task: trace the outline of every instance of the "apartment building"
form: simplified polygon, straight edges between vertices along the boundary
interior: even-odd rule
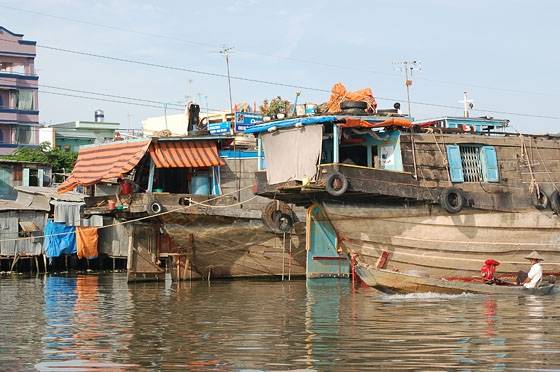
[[[12,32],[0,26],[0,155],[10,154],[19,146],[30,146],[37,145],[39,140],[38,78],[35,69],[34,63],[36,55],[36,41],[23,40],[23,35]]]

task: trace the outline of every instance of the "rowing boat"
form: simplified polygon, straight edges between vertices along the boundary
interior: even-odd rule
[[[355,268],[357,274],[364,283],[381,291],[387,293],[428,293],[458,294],[467,293],[490,294],[525,295],[547,295],[552,293],[554,288],[554,284],[543,284],[536,288],[526,288],[522,286],[512,285],[491,285],[482,283],[431,277],[413,273],[405,273],[382,269],[378,269],[366,264],[358,263]]]

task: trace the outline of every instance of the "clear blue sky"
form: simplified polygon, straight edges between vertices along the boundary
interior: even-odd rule
[[[560,34],[560,2],[555,1],[419,0],[337,1],[276,1],[246,0],[197,1],[71,0],[31,0],[27,1],[0,1],[0,4],[68,18],[60,19],[0,7],[0,25],[41,44],[211,72],[225,73],[225,62],[217,50],[224,45],[235,47],[230,63],[232,75],[328,89],[339,80],[352,90],[370,86],[378,97],[400,98],[405,108],[403,77],[394,69],[393,62],[409,59],[422,60],[422,71],[415,76],[411,100],[458,107],[464,89],[475,100],[475,107],[500,111],[560,116],[560,79],[557,71],[560,55],[556,40]],[[186,94],[208,96],[209,107],[228,108],[227,80],[221,78],[103,60],[38,48],[37,66],[41,84],[170,102],[184,101]],[[142,118],[163,114],[163,108],[149,108],[41,94],[40,98],[41,122],[58,122],[91,118],[95,109],[104,108],[107,120],[122,122],[124,127],[139,127]],[[258,102],[279,95],[293,101],[296,89],[233,80],[232,85],[234,101]],[[560,119],[530,118],[504,114],[491,115],[509,119],[514,127],[525,132],[560,132]],[[412,114],[417,118],[462,114],[461,110],[412,104]],[[302,101],[319,103],[329,98],[327,93],[302,90]],[[69,19],[118,27],[132,32],[74,22]],[[392,106],[391,101],[380,101],[380,106]],[[168,37],[154,37],[143,34],[155,34]]]

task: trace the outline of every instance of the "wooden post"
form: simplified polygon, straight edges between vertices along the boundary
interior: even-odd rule
[[[68,271],[68,255],[63,256],[65,257],[65,270]]]
[[[41,255],[43,256],[44,270],[46,274],[48,271],[47,258],[45,254]]]
[[[37,255],[34,256],[35,266],[37,274],[39,274],[40,270],[39,271],[39,266],[38,259]]]
[[[127,266],[126,264],[127,270],[127,281],[130,276],[130,272],[132,268],[132,262],[133,256],[132,258],[133,252],[133,237],[131,234],[129,237],[128,247],[127,260]]]
[[[113,273],[115,271],[116,267],[115,257],[113,255],[112,260]]]
[[[337,164],[338,162],[339,164],[339,128],[337,124],[333,122],[333,163]]]

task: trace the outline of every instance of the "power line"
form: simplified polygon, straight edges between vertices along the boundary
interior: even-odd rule
[[[186,72],[208,76],[224,78],[228,78],[227,74],[214,73],[190,68],[186,68],[142,61],[87,52],[38,44],[36,48],[41,48],[68,53],[78,55],[82,55],[107,60],[111,60],[125,63],[134,64],[177,71]],[[237,76],[230,76],[231,79],[242,81],[296,89],[313,91],[325,93],[330,93],[331,91],[325,89],[287,83]],[[489,110],[476,109],[475,111],[500,114],[507,114],[516,116],[542,118],[547,119],[559,120],[560,116],[534,114]],[[415,101],[410,102],[418,105],[457,109],[462,109],[462,107],[437,104]],[[377,100],[396,102],[402,99],[376,96]],[[2,40],[10,42],[15,42],[12,40],[0,38]]]
[[[6,4],[0,4],[0,8],[8,9],[14,11],[32,14],[70,22],[108,29],[155,38],[174,41],[196,46],[205,47],[216,49],[217,44],[195,40],[190,40],[170,35],[166,35],[141,31],[123,27],[99,23],[73,18],[11,6]],[[342,69],[350,71],[360,71],[380,75],[395,77],[399,77],[399,74],[349,66],[327,63],[319,61],[290,57],[279,55],[274,55],[237,49],[237,53],[248,55],[278,59],[301,63],[333,68]],[[528,91],[498,87],[493,87],[479,84],[475,84],[463,82],[455,82],[423,77],[417,77],[416,80],[424,81],[441,84],[475,88],[505,92],[520,94],[526,94],[544,96],[559,96],[560,94]]]
[[[116,101],[112,99],[97,97],[91,97],[80,95],[70,94],[50,91],[40,90],[40,93],[55,95],[61,96],[78,98],[92,100],[112,103],[132,105],[135,106],[155,108],[162,109],[162,106],[159,106],[142,103],[138,103],[125,101]],[[183,109],[175,108],[168,108],[176,111],[184,111]]]

